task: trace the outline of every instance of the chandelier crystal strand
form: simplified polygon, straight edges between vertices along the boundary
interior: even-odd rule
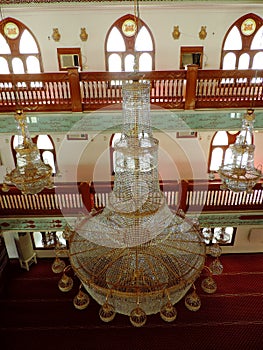
[[[22,110],[17,110],[16,113],[15,118],[18,123],[18,130],[20,133],[18,140],[18,146],[15,148],[17,161],[17,165],[15,169],[7,173],[5,177],[2,190],[7,193],[10,185],[14,185],[24,194],[36,194],[40,192],[45,188],[53,188],[52,173],[52,169],[50,165],[43,163],[40,157],[40,153],[36,145],[33,143],[28,130],[26,121],[26,117]]]
[[[211,294],[215,293],[217,289],[217,285],[216,281],[212,278],[213,273],[209,267],[205,266],[205,268],[209,275],[204,279],[203,279],[201,283],[201,287],[205,293]]]
[[[167,299],[168,299],[166,303],[162,306],[160,311],[160,315],[163,320],[167,322],[171,322],[175,320],[177,316],[177,311],[176,309],[171,302],[170,298],[168,293],[166,293],[167,295]]]
[[[220,177],[222,181],[221,189],[228,189],[234,192],[243,192],[252,193],[252,190],[255,185],[260,179],[262,175],[261,167],[256,169],[254,165],[254,154],[255,146],[252,144],[253,140],[253,126],[255,118],[254,109],[249,109],[243,118],[242,124],[242,128],[239,135],[236,140],[235,144],[230,145],[227,151],[230,155],[218,171]]]
[[[59,256],[56,256],[54,261],[52,265],[52,271],[55,273],[60,273],[64,270],[65,266],[66,265],[64,261],[59,258]]]
[[[207,252],[210,256],[214,258],[214,259],[210,264],[208,269],[212,275],[218,275],[222,274],[223,270],[223,266],[219,258],[220,257],[222,253],[222,249],[220,245],[221,244],[223,243],[222,236],[221,237],[220,235],[221,239],[217,239],[216,237],[216,243],[214,243],[210,246],[207,247]]]
[[[127,315],[134,326],[139,327],[144,325],[148,315],[160,313],[163,319],[169,322],[176,318],[176,311],[173,306],[184,296],[201,273],[204,267],[206,250],[204,240],[200,233],[200,229],[196,219],[193,223],[183,212],[175,213],[169,209],[159,185],[158,162],[158,140],[153,137],[150,116],[150,82],[136,80],[128,82],[123,82],[123,124],[121,138],[114,146],[116,154],[115,163],[115,178],[113,191],[110,193],[107,205],[102,211],[96,213],[92,212],[77,222],[74,230],[65,230],[68,237],[70,262],[71,266],[90,296],[101,305],[100,314],[101,319],[107,322],[114,318],[115,313]]]
[[[90,300],[88,295],[81,290],[82,286],[82,284],[80,284],[78,293],[73,300],[73,304],[77,310],[83,310],[88,307]]]
[[[198,311],[200,309],[201,305],[201,300],[199,296],[198,296],[196,292],[196,288],[194,284],[193,285],[193,291],[190,293],[186,295],[185,300],[185,306],[186,306],[188,310],[193,311]]]
[[[66,264],[59,256],[64,253],[68,254],[67,253],[67,251],[66,246],[63,246],[60,242],[59,240],[58,240],[55,247],[55,259],[52,265],[52,271],[55,273],[61,273],[64,269],[66,265]]]
[[[99,311],[99,315],[101,320],[105,322],[109,322],[113,320],[116,314],[115,309],[113,306],[106,301],[105,302],[101,307]]]
[[[69,265],[64,268],[62,277],[61,278],[58,283],[58,285],[59,289],[63,292],[67,292],[71,290],[73,286],[73,279],[69,276],[67,274],[71,267],[70,265]]]

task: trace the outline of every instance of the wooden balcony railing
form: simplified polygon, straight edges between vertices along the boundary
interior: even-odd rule
[[[103,107],[116,108],[121,108],[122,96],[122,82],[138,78],[135,74],[123,72],[119,73],[103,72],[78,72],[77,68],[69,68],[67,72],[32,74],[0,74],[0,113],[11,112],[18,108],[29,108],[31,112],[38,111],[70,111],[77,112],[95,110]],[[152,104],[168,109],[176,109],[231,108],[250,107],[253,101],[253,107],[263,107],[263,70],[201,70],[195,65],[189,65],[186,70],[141,72],[139,78],[148,80],[151,84],[150,96]]]
[[[205,108],[209,107],[222,108],[234,108],[247,107],[252,105],[255,107],[262,107],[263,97],[263,70],[258,71],[252,70],[237,70],[233,71],[223,70],[198,70],[198,75],[196,84],[195,108]]]
[[[108,199],[113,187],[113,182],[94,182],[88,183],[84,182],[75,184],[71,183],[57,183],[54,189],[44,190],[40,193],[36,195],[22,195],[20,191],[13,186],[8,193],[1,192],[2,185],[0,185],[0,217],[10,217],[57,216],[74,216],[85,213],[93,208],[98,209],[104,208],[108,204]],[[174,210],[182,209],[186,212],[226,212],[245,211],[249,210],[254,211],[262,211],[263,195],[262,181],[257,184],[251,194],[245,193],[236,193],[229,191],[220,190],[221,181],[217,181],[197,180],[199,181],[190,180],[188,181],[184,180],[180,182],[174,181],[164,181],[160,183],[160,187],[166,198],[168,206]]]

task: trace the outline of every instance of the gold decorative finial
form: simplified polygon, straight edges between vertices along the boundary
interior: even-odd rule
[[[53,28],[53,32],[52,37],[54,41],[58,42],[60,40],[61,36],[59,32],[58,28]]]
[[[80,37],[81,40],[83,41],[87,41],[88,37],[88,35],[86,31],[86,28],[81,28]]]
[[[203,40],[205,39],[207,35],[206,26],[201,26],[201,29],[199,33],[199,37],[202,41]]]
[[[174,26],[174,28],[172,34],[174,40],[180,39],[179,38],[181,34],[181,32],[179,30],[179,25],[178,25]]]

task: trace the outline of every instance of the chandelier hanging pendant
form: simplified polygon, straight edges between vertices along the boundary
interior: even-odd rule
[[[94,212],[78,221],[73,231],[67,227],[63,236],[68,239],[70,266],[81,282],[81,286],[101,305],[100,318],[106,322],[111,321],[117,313],[128,315],[133,326],[139,327],[145,324],[147,315],[159,313],[163,320],[170,322],[175,319],[177,313],[174,305],[193,287],[194,291],[186,296],[185,305],[194,312],[200,308],[201,303],[195,289],[194,283],[203,270],[206,256],[206,247],[197,221],[192,221],[186,217],[182,211],[175,213],[170,210],[160,189],[158,174],[158,140],[153,137],[150,116],[150,83],[134,81],[123,83],[123,125],[121,139],[114,145],[116,154],[114,187],[106,206],[102,211]],[[210,275],[202,283],[203,290],[210,293],[216,291],[216,283],[212,278],[210,269],[206,268]],[[68,287],[65,268],[62,282]]]
[[[51,166],[42,162],[39,151],[36,144],[33,143],[28,130],[26,122],[26,117],[22,110],[17,110],[16,113],[15,118],[18,123],[18,129],[20,133],[19,138],[18,145],[15,149],[16,153],[17,164],[16,168],[6,174],[3,185],[2,191],[7,192],[10,185],[14,185],[24,194],[36,194],[40,192],[45,188],[53,188],[52,174],[52,170]]]
[[[224,161],[224,164],[219,168],[218,172],[223,184],[222,183],[221,189],[228,189],[234,192],[244,192],[251,193],[254,186],[260,179],[262,175],[261,168],[254,168],[254,154],[255,146],[252,144],[253,140],[253,126],[255,118],[254,109],[249,109],[243,118],[242,124],[242,128],[239,135],[236,140],[235,144],[231,144],[226,152],[227,156]]]

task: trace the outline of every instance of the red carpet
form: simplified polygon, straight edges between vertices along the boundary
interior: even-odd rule
[[[31,267],[29,272],[20,269],[17,261],[12,261],[10,268],[9,279],[5,294],[0,301],[0,350],[29,350],[33,349],[60,350],[109,350],[113,349],[134,350],[237,350],[263,350],[263,254],[237,254],[220,257],[224,267],[223,275],[216,277],[218,288],[217,292],[211,295],[203,294],[197,285],[202,304],[201,309],[195,313],[186,309],[182,300],[176,307],[178,312],[177,319],[172,323],[165,323],[158,315],[148,316],[147,323],[143,328],[137,329],[131,326],[128,317],[117,315],[111,323],[103,323],[98,316],[99,306],[92,300],[87,309],[80,311],[74,308],[72,301],[77,292],[78,284],[68,293],[61,293],[56,285],[61,275],[55,275],[51,270],[52,260],[44,259],[38,260],[38,264]]]

